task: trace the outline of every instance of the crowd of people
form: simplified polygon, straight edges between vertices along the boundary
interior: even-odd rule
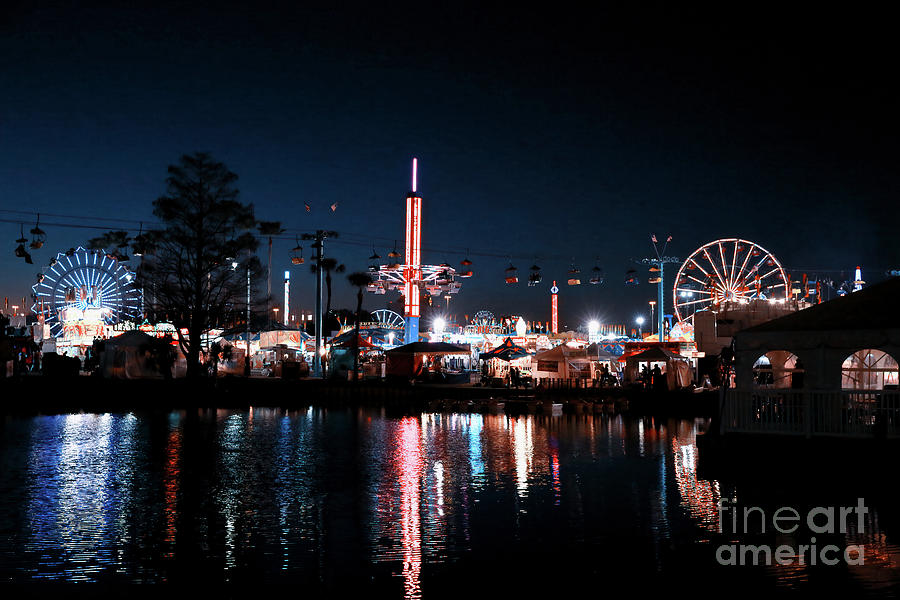
[[[645,363],[642,367],[640,374],[641,385],[643,389],[652,390],[663,390],[667,389],[667,384],[665,375],[658,364],[654,366],[652,370],[650,370]]]

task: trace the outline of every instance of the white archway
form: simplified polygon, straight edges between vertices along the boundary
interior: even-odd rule
[[[897,389],[898,381],[898,362],[889,354],[879,349],[864,349],[853,353],[844,360],[841,370],[841,388],[847,390],[868,390]]]
[[[754,388],[781,388],[802,387],[802,380],[805,369],[797,356],[789,351],[783,350],[772,350],[756,359],[752,367]]]

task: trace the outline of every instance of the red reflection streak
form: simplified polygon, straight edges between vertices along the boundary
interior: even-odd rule
[[[401,541],[403,552],[403,568],[402,575],[404,579],[405,597],[409,599],[421,597],[420,577],[421,567],[420,486],[423,464],[419,421],[412,417],[405,417],[400,423],[397,450],[400,475]]]
[[[179,430],[175,429],[169,433],[167,448],[167,457],[164,474],[165,500],[166,530],[165,542],[169,550],[163,555],[167,558],[172,558],[174,554],[174,544],[176,536],[177,498],[179,484],[180,468],[179,464],[180,460],[181,434]]]
[[[560,483],[559,460],[559,452],[554,439],[554,443],[551,443],[551,467],[555,502],[556,507],[560,505],[561,488]]]

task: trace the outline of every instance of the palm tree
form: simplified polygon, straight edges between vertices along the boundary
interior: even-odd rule
[[[330,312],[332,297],[332,272],[343,273],[346,268],[344,264],[340,264],[335,258],[323,258],[320,262],[320,264],[311,264],[311,272],[316,273],[319,267],[324,271],[326,288],[326,305],[323,317],[323,326]]]
[[[353,377],[356,382],[358,378],[359,346],[358,348],[360,334],[360,316],[362,308],[363,296],[363,289],[372,282],[372,278],[368,272],[355,272],[350,274],[347,278],[351,285],[357,287],[357,306],[355,316],[355,331],[353,339],[354,373]]]

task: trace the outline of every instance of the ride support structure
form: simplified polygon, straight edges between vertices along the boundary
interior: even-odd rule
[[[664,341],[665,321],[665,265],[678,263],[682,262],[678,258],[664,255],[668,244],[672,240],[672,236],[667,236],[662,252],[659,251],[657,239],[654,233],[651,237],[656,256],[655,258],[644,258],[640,262],[652,266],[650,270],[654,272],[658,271],[658,275],[649,281],[651,283],[656,283],[658,292],[657,303],[657,329],[659,341]]]
[[[554,279],[551,289],[551,333],[558,334],[558,293],[559,289],[555,280]]]
[[[420,310],[420,296],[419,283],[421,279],[421,233],[422,199],[417,193],[417,159],[413,157],[412,176],[412,188],[406,199],[406,234],[404,286],[405,304],[405,325],[404,340],[406,344],[418,341]]]

